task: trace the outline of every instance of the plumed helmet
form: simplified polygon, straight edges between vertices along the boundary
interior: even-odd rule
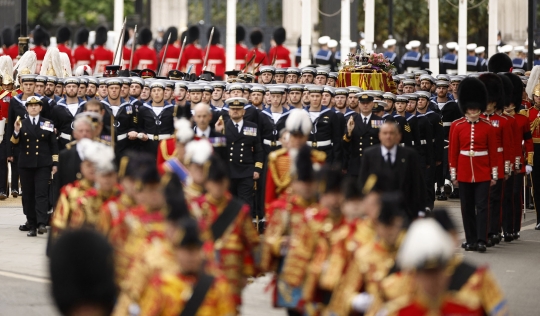
[[[497,74],[491,73],[485,73],[479,76],[479,80],[483,82],[486,88],[487,94],[487,103],[497,102],[496,108],[500,109],[504,107],[505,99],[505,93],[503,83],[501,79]]]
[[[250,41],[252,45],[259,45],[263,40],[263,33],[258,29],[254,29],[250,34]]]
[[[97,28],[95,32],[95,44],[98,45],[103,45],[107,42],[108,36],[108,30],[106,27],[102,26],[101,26]]]
[[[476,78],[469,77],[464,79],[459,86],[458,91],[458,101],[460,108],[463,113],[466,113],[467,109],[478,109],[483,112],[487,106],[487,92],[486,87],[483,82]]]
[[[301,109],[292,109],[286,120],[285,127],[287,131],[293,134],[301,134],[305,136],[309,135],[311,131],[312,127],[312,123],[308,113]]]
[[[236,28],[236,43],[239,43],[245,40],[246,32],[246,31],[244,27],[240,25],[239,24]]]
[[[147,28],[143,28],[139,33],[138,38],[139,44],[144,45],[145,45],[149,44],[152,40],[152,34],[151,30]]]
[[[199,39],[200,37],[200,31],[197,25],[193,25],[188,28],[188,37],[187,42],[192,43]]]
[[[488,71],[491,72],[495,73],[504,72],[509,72],[513,65],[512,61],[508,55],[504,53],[497,53],[495,54],[489,58],[488,65]]]
[[[273,34],[274,41],[275,41],[277,45],[280,45],[284,43],[286,38],[286,30],[282,27],[280,27],[276,29]]]
[[[191,123],[188,119],[182,117],[178,119],[174,123],[176,139],[179,143],[186,143],[190,141],[193,137],[194,136],[194,132]]]
[[[83,45],[83,44],[88,42],[89,36],[89,30],[83,27],[78,30],[76,36],[76,44],[79,45]]]
[[[57,39],[57,43],[64,43],[70,40],[71,38],[71,33],[70,29],[64,26],[61,26],[57,31],[56,37]]]

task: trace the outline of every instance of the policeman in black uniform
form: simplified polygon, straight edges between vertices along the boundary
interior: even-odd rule
[[[230,118],[227,122],[219,121],[216,125],[216,131],[223,133],[227,140],[227,147],[229,150],[229,167],[231,184],[230,187],[230,192],[244,201],[250,206],[253,218],[264,218],[264,208],[255,209],[253,204],[254,198],[254,181],[258,179],[261,175],[263,166],[263,153],[260,141],[259,129],[257,125],[242,118],[245,112],[244,106],[249,103],[247,99],[238,97],[226,99],[229,110]]]
[[[37,233],[42,234],[47,232],[46,225],[48,221],[49,199],[49,181],[51,177],[51,172],[56,174],[58,161],[58,146],[54,129],[54,125],[52,121],[40,115],[41,110],[43,107],[43,100],[36,96],[31,96],[26,99],[25,104],[28,110],[28,116],[25,118],[18,117],[14,123],[11,141],[14,145],[20,147],[19,166],[19,170],[21,181],[21,185],[24,192],[23,201],[23,211],[27,218],[27,225],[29,229],[27,236],[31,237],[35,237]]]
[[[73,140],[72,136],[73,128],[73,122],[76,115],[81,112],[86,101],[77,97],[78,88],[80,82],[78,78],[75,77],[65,78],[66,95],[58,101],[57,105],[52,109],[51,118],[55,124],[58,140],[59,150],[66,148],[66,145]]]

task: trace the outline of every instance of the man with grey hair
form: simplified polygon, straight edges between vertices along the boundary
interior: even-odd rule
[[[216,131],[214,127],[210,125],[212,118],[212,111],[210,105],[206,103],[198,103],[193,110],[193,117],[194,125],[195,137],[200,139],[203,138],[208,139],[211,144],[213,145],[215,153],[221,157],[219,158],[226,159],[226,140],[224,135]]]

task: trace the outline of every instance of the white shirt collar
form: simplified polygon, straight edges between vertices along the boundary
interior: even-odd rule
[[[393,146],[391,149],[387,149],[384,145],[381,145],[381,153],[383,157],[383,158],[385,161],[388,153],[389,151],[391,155],[392,164],[393,163],[395,163],[397,151],[397,145]]]
[[[28,116],[29,118],[32,123],[34,122],[34,119],[35,117],[35,121],[38,122],[39,122],[40,115],[39,114],[35,116],[30,116],[30,115]]]
[[[208,138],[210,135],[211,129],[209,125],[204,131],[197,127],[196,128],[196,132],[197,136],[201,137],[204,136]]]
[[[370,115],[366,116],[361,113],[360,113],[362,120],[363,123],[365,117],[366,119],[367,117],[367,122],[369,122],[370,118],[372,115],[373,114],[368,114]]]
[[[243,125],[243,120],[242,120],[237,123],[233,121],[232,120],[233,125],[239,124],[238,125],[238,131],[239,133],[242,129]]]

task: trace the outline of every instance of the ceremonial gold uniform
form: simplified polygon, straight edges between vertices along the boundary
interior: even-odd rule
[[[79,228],[84,222],[83,214],[77,212],[79,199],[89,190],[93,188],[93,183],[85,179],[81,179],[69,184],[65,185],[61,190],[56,207],[51,220],[51,230],[52,238],[56,238],[64,230],[70,228]]]

